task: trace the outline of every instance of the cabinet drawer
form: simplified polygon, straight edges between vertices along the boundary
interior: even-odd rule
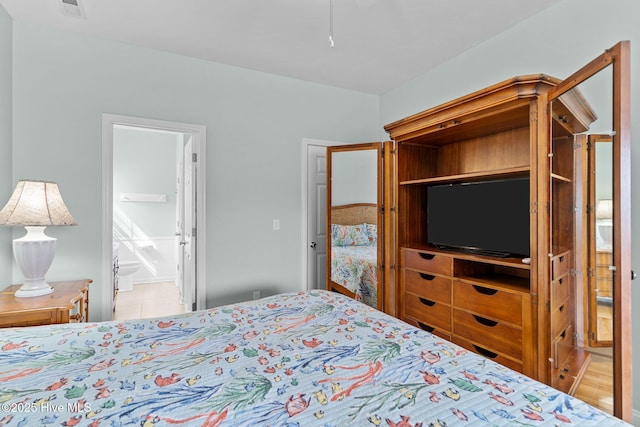
[[[508,292],[501,290],[489,288],[479,285],[463,282],[458,280],[454,282],[453,300],[455,307],[468,310],[493,319],[503,320],[518,325],[522,325],[522,296],[516,293]]]
[[[551,282],[551,309],[552,311],[569,298],[570,290],[569,282],[571,277],[567,274]]]
[[[551,262],[552,280],[555,280],[560,277],[564,275],[569,271],[570,265],[570,257],[569,259],[570,252],[566,252],[559,255],[552,257]]]
[[[403,320],[411,325],[445,339],[451,342],[451,335],[449,331],[431,326],[423,322],[414,319],[410,317],[403,318]]]
[[[463,347],[468,350],[475,352],[487,358],[510,368],[519,372],[523,372],[523,366],[521,362],[512,359],[504,355],[488,350],[481,346],[474,344],[470,341],[456,335],[453,335],[452,342]]]
[[[552,349],[553,367],[557,369],[564,365],[566,360],[571,354],[573,347],[573,343],[572,328],[569,324],[566,329],[554,339]]]
[[[551,311],[551,336],[554,337],[561,333],[568,325],[570,326],[571,317],[570,315],[571,313],[570,300],[566,300],[555,309]]]
[[[405,266],[411,268],[430,273],[441,274],[450,276],[452,273],[452,265],[453,261],[451,257],[435,254],[405,250]]]
[[[56,310],[45,309],[47,310],[37,310],[20,312],[2,315],[0,315],[0,327],[13,327],[36,326],[54,324],[59,323],[56,314]]]
[[[451,304],[451,292],[452,280],[449,278],[442,277],[405,269],[404,271],[405,285],[405,290],[412,293],[434,301],[442,302],[447,304]]]
[[[472,341],[486,343],[487,349],[508,355],[518,360],[522,359],[522,330],[509,324],[489,319],[460,310],[453,309],[453,334],[463,337]]]
[[[405,298],[405,315],[412,317],[416,320],[432,327],[439,328],[449,331],[451,330],[451,306],[445,304],[427,299],[410,293],[406,293]]]

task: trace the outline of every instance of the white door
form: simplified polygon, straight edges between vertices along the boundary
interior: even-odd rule
[[[191,135],[185,133],[185,140],[182,152],[182,174],[177,178],[183,182],[178,187],[178,201],[182,211],[177,221],[178,225],[177,235],[178,239],[178,270],[177,278],[183,302],[187,311],[196,310],[195,304],[197,300],[197,288],[196,284],[197,272],[196,258],[197,244],[196,209],[196,183],[195,178],[197,170],[197,157],[194,153]]]
[[[307,157],[307,213],[308,217],[307,226],[307,289],[324,289],[326,285],[326,216],[326,146],[309,145]]]

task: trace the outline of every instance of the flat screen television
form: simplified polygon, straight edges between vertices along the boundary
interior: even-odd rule
[[[431,186],[427,188],[427,223],[428,243],[439,248],[471,252],[501,257],[530,257],[530,215],[529,178],[512,178],[507,179]]]

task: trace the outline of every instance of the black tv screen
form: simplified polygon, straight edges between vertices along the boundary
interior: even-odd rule
[[[511,179],[430,186],[427,191],[428,225],[427,224],[428,243],[441,248],[476,252],[496,256],[530,257],[530,249],[529,178],[524,178]]]

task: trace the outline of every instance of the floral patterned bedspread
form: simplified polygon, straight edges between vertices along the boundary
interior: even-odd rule
[[[0,424],[10,426],[180,426],[356,426],[549,425],[612,426],[624,423],[566,395],[349,298],[327,291],[311,291],[287,294],[178,316],[155,319],[8,329],[0,330]]]
[[[376,307],[377,301],[377,248],[374,244],[369,246],[332,246],[331,251],[331,280],[345,287],[356,295],[356,299],[372,307]]]

